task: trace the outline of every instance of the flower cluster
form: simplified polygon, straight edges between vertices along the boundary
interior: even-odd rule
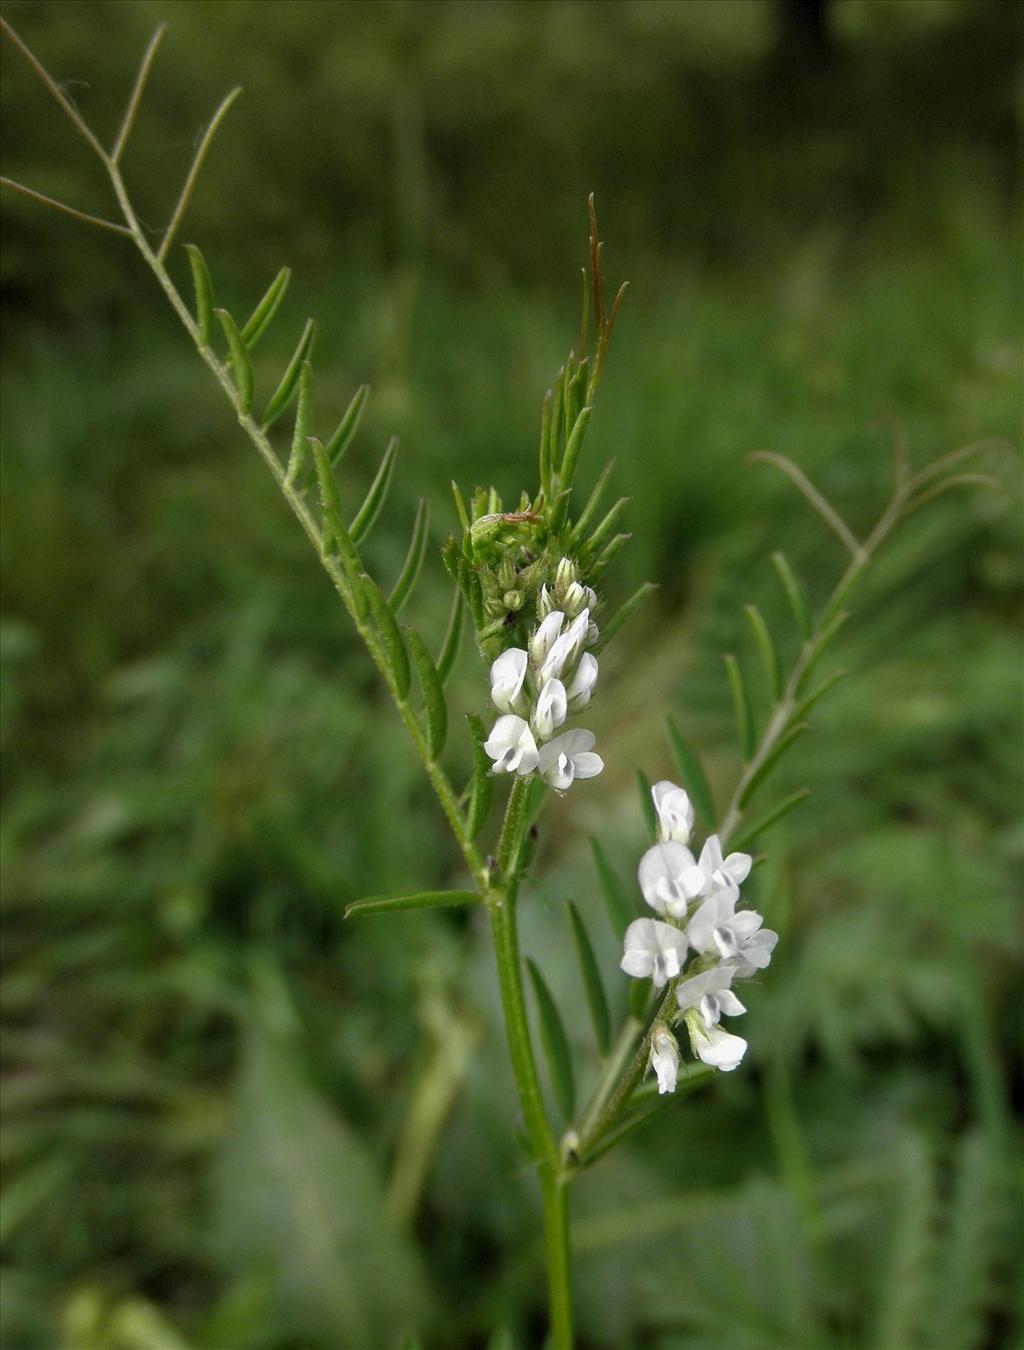
[[[604,768],[602,758],[592,751],[596,740],[592,732],[577,728],[555,735],[570,716],[589,704],[598,676],[598,661],[588,649],[596,643],[599,631],[590,616],[598,600],[593,590],[581,584],[571,561],[565,557],[559,562],[551,589],[543,584],[538,599],[538,622],[529,635],[526,649],[507,648],[491,665],[491,700],[500,713],[484,746],[496,773],[514,773],[526,777],[537,771],[553,789],[564,793],[576,778],[592,778]]]
[[[621,968],[635,978],[650,978],[658,991],[673,980],[677,1009],[671,1021],[685,1023],[693,1053],[705,1063],[726,1071],[735,1070],[745,1053],[747,1041],[721,1028],[720,1017],[741,1015],[746,1009],[732,989],[732,984],[768,966],[779,935],[763,927],[763,916],[751,910],[736,910],[741,885],[751,869],[751,856],[736,852],[724,857],[717,834],[708,837],[697,860],[688,846],[694,822],[694,811],[686,791],[664,779],[651,788],[657,819],[658,841],[642,856],[637,874],[645,901],[660,917],[635,919],[626,930]],[[680,1051],[670,1027],[658,1021],[651,1035],[651,1064],[657,1076],[659,1093],[675,1091]],[[690,949],[695,955],[688,966],[684,966]]]

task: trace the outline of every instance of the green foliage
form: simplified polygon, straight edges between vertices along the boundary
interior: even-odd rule
[[[593,1025],[598,1049],[601,1055],[607,1054],[610,1042],[610,1015],[598,964],[587,931],[575,905],[569,902],[567,907],[574,944],[579,965],[585,994]]]
[[[306,1081],[293,1055],[282,1049],[272,1033],[253,1029],[243,1049],[230,1122],[213,1163],[214,1187],[224,1199],[214,1240],[226,1268],[238,1275],[263,1265],[272,1273],[270,1289],[276,1320],[294,1334],[342,1344],[391,1344],[402,1329],[422,1319],[427,1300],[416,1259],[388,1221],[376,1171],[363,1145]]]
[[[558,1008],[542,975],[534,962],[528,959],[526,963],[535,995],[540,1029],[540,1037],[548,1067],[555,1098],[563,1119],[568,1120],[572,1117],[575,1100],[574,1074],[569,1044]]]

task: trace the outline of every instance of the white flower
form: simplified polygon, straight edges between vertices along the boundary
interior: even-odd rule
[[[535,668],[542,666],[552,645],[560,635],[565,616],[561,610],[553,610],[547,614],[529,640],[529,658]]]
[[[701,852],[698,865],[704,873],[706,879],[701,894],[708,894],[717,889],[729,891],[735,888],[736,892],[751,870],[752,858],[749,854],[734,852],[723,859],[719,837],[716,833],[707,838]]]
[[[659,1094],[675,1092],[680,1057],[678,1045],[673,1035],[664,1025],[659,1024],[655,1027],[651,1040],[650,1064],[657,1076]]]
[[[670,841],[653,845],[641,858],[638,871],[639,883],[646,902],[659,913],[667,913],[678,919],[685,919],[688,902],[698,896],[704,883],[704,874],[695,862],[691,851],[679,842]]]
[[[558,791],[566,791],[575,778],[590,778],[600,773],[604,766],[601,756],[591,752],[596,740],[592,732],[574,728],[542,746],[539,753],[540,772],[549,785]]]
[[[590,627],[589,610],[585,609],[572,622],[568,628],[553,641],[542,660],[539,673],[539,683],[543,685],[549,678],[560,678],[564,672],[572,670],[587,640]],[[561,621],[562,616],[560,611],[554,611],[543,622],[537,632],[538,638],[545,625],[558,614]],[[536,661],[533,650],[531,645],[531,656]]]
[[[494,762],[493,773],[507,772],[527,775],[537,768],[539,757],[534,737],[527,723],[519,716],[507,715],[499,718],[494,725],[490,735],[483,747],[487,754]]]
[[[697,1008],[704,1023],[708,1026],[717,1025],[723,1013],[730,1016],[740,1015],[747,1010],[729,986],[736,974],[736,967],[720,964],[683,981],[677,986],[676,997],[679,1008],[684,1012]]]
[[[501,654],[492,664],[490,673],[492,702],[503,713],[523,713],[529,705],[523,688],[528,666],[528,654],[524,649],[510,648]]]
[[[734,911],[739,892],[734,882],[731,888],[715,891],[700,904],[690,921],[687,930],[689,942],[698,952],[724,960],[735,966],[738,977],[742,978],[768,965],[779,936],[772,931],[762,929],[763,917],[753,910]]]
[[[651,793],[658,819],[659,837],[663,842],[674,840],[684,845],[688,843],[694,825],[695,815],[693,806],[687,793],[681,788],[667,780],[661,780],[653,785]]]
[[[679,975],[687,950],[686,936],[681,930],[658,920],[641,918],[630,922],[624,936],[624,954],[620,962],[621,969],[634,978],[652,978],[655,988],[660,989],[671,979]]]
[[[772,930],[761,928],[741,944],[739,958],[736,963],[736,978],[749,978],[757,971],[765,968],[769,965],[773,951],[779,940],[777,933]]]
[[[541,689],[531,720],[534,731],[541,740],[548,740],[555,729],[563,724],[566,719],[568,707],[566,689],[559,679],[549,679]]]
[[[598,675],[598,664],[596,659],[591,653],[584,653],[581,657],[575,674],[566,690],[569,711],[574,713],[579,711],[589,703]]]
[[[692,1011],[685,1016],[693,1052],[702,1062],[726,1072],[732,1071],[740,1064],[748,1044],[744,1039],[724,1031],[717,1025],[708,1026],[698,1012]]]

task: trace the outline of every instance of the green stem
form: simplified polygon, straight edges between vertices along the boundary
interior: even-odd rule
[[[513,868],[501,887],[492,887],[484,896],[489,915],[510,1060],[530,1156],[536,1167],[541,1191],[543,1230],[549,1297],[550,1336],[547,1350],[572,1350],[572,1316],[568,1221],[565,1192],[566,1178],[562,1168],[557,1141],[547,1118],[529,1029],[516,922],[517,876]],[[499,840],[498,855],[505,866],[519,856],[526,826],[525,804],[530,784],[518,778],[511,789]]]

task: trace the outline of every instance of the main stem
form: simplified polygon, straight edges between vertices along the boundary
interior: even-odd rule
[[[509,795],[499,846],[499,855],[512,863],[500,885],[492,886],[483,897],[489,913],[510,1060],[530,1156],[536,1168],[541,1191],[544,1248],[548,1285],[550,1326],[548,1350],[571,1350],[573,1338],[568,1219],[564,1176],[558,1145],[545,1111],[529,1027],[520,961],[516,912],[518,877],[515,867],[527,825],[524,809],[530,784],[517,777]]]

